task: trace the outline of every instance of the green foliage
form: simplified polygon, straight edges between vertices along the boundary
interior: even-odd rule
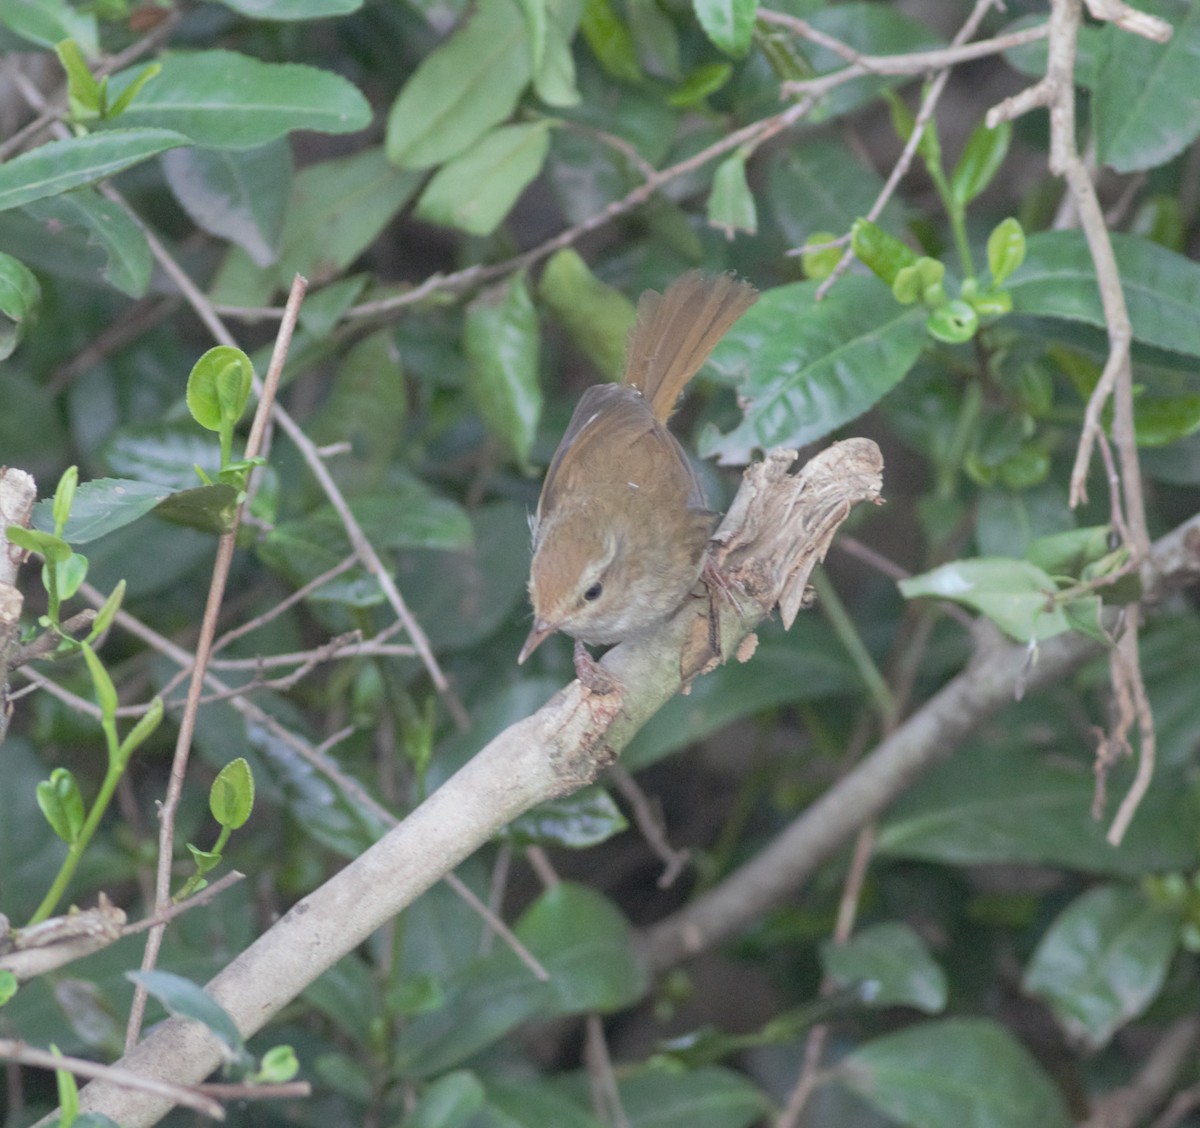
[[[946,48],[947,31],[905,5],[795,0],[773,12],[745,0],[488,0],[364,5],[361,0],[226,0],[159,9],[126,1],[0,0],[0,39],[40,69],[45,106],[18,86],[11,135],[0,140],[0,456],[35,473],[44,496],[5,530],[25,609],[12,643],[6,637],[0,786],[0,907],[14,922],[40,922],[105,893],[136,919],[154,851],[217,536],[237,527],[177,811],[170,892],[177,903],[235,866],[251,879],[171,921],[155,970],[131,975],[169,1012],[215,1032],[246,1083],[314,1084],[314,1098],[226,1108],[229,1122],[601,1128],[579,1048],[583,1015],[601,1015],[621,1037],[608,1092],[632,1128],[750,1128],[771,1121],[802,1069],[807,1031],[829,1022],[837,1055],[827,1054],[812,1098],[828,1123],[1052,1128],[1069,1123],[1063,1095],[1091,1103],[1140,1072],[1158,1029],[1200,1005],[1199,644],[1195,599],[1156,588],[1141,617],[1140,657],[1157,726],[1157,766],[1119,847],[1105,837],[1116,804],[1135,777],[1136,726],[1108,731],[1113,714],[1105,663],[1145,594],[1098,456],[1073,510],[1071,469],[1088,405],[1110,360],[1093,247],[1050,166],[1043,111],[993,127],[971,66],[1008,67],[1035,82],[1046,73],[1045,40],[965,65],[925,123],[908,173],[880,204],[898,147],[912,137],[933,71],[871,65],[874,58]],[[730,272],[750,279],[761,298],[726,335],[698,376],[672,425],[723,511],[742,465],[766,450],[809,447],[861,432],[880,440],[885,508],[853,514],[858,557],[890,561],[886,572],[851,562],[834,548],[815,612],[760,628],[757,653],[726,663],[651,717],[621,756],[649,795],[607,777],[514,819],[456,872],[551,976],[545,981],[445,883],[431,890],[286,1006],[287,1044],[250,1049],[201,987],[285,911],[436,790],[489,739],[528,716],[572,677],[570,640],[549,639],[526,668],[514,665],[528,626],[526,517],[580,390],[620,376],[638,297],[687,271]],[[1184,0],[1142,0],[1138,9],[1173,25],[1170,41],[1153,42],[1096,17],[1078,30],[1078,144],[1105,169],[1102,188],[1120,285],[1131,318],[1134,431],[1146,519],[1156,536],[1200,510],[1200,267],[1193,173],[1200,127],[1200,9]],[[781,833],[795,820],[827,818],[830,783],[923,710],[975,650],[961,617],[987,619],[1025,652],[1018,694],[1046,653],[1084,635],[1104,657],[988,715],[943,717],[927,740],[944,763],[899,775],[868,858],[852,934],[833,942],[849,851],[825,836],[780,860]],[[127,940],[57,974],[53,985],[0,973],[7,1029],[28,1043],[113,1061],[128,1008],[129,971],[141,953]],[[721,960],[661,966],[659,924],[724,882],[754,884],[743,864],[801,866],[808,885],[734,921]],[[261,459],[240,458],[255,372],[265,372],[282,296],[301,273],[309,282]],[[81,1111],[75,1080],[49,1078],[4,1095],[77,1125],[100,1123]],[[358,556],[348,510],[423,634],[402,626],[379,574]],[[468,715],[465,725],[415,644],[423,638]],[[1114,466],[1125,475],[1110,405],[1097,413]],[[982,38],[1045,20],[1039,5]],[[544,859],[567,876],[543,888]]]

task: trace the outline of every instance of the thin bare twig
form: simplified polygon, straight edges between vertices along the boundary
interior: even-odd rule
[[[673,848],[668,838],[661,813],[654,809],[649,799],[630,772],[617,762],[609,771],[609,776],[630,805],[635,821],[645,840],[653,852],[664,864],[664,869],[657,882],[659,889],[669,888],[686,866],[690,857],[690,851]]]
[[[194,666],[186,704],[181,718],[166,796],[160,810],[159,852],[155,890],[155,915],[163,913],[171,902],[170,884],[174,855],[174,830],[175,814],[181,799],[206,669],[236,545],[241,506],[235,510],[231,528],[220,537],[194,660]],[[285,318],[281,324],[261,395],[245,448],[245,458],[252,459],[257,455],[282,373],[307,285],[298,275],[293,283]],[[147,990],[139,984],[135,990],[126,1032],[126,1051],[133,1047],[139,1036],[147,998]],[[162,922],[151,929],[143,956],[142,969],[149,970],[155,966],[166,927]]]

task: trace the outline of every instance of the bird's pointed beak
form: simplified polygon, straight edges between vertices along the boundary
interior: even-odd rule
[[[535,619],[533,626],[518,656],[518,664],[522,664],[545,639],[557,629],[556,625],[543,619]]]

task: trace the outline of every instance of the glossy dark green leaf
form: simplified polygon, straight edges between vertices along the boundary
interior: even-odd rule
[[[1190,0],[1143,0],[1137,9],[1165,18],[1174,30],[1167,43],[1157,43],[1111,24],[1104,28],[1106,43],[1092,107],[1099,161],[1123,173],[1160,166],[1181,152],[1200,135],[1200,9]]]
[[[1092,889],[1075,899],[1053,922],[1037,947],[1022,982],[1025,990],[1046,1000],[1069,1036],[1093,1050],[1103,1047],[1121,1026],[1141,1014],[1159,993],[1178,946],[1180,915],[1177,908],[1154,904],[1141,891],[1123,885],[1105,885]]]
[[[520,464],[526,465],[541,415],[542,401],[538,364],[540,336],[537,315],[530,296],[525,274],[521,272],[499,285],[485,291],[468,306],[463,344],[469,361],[468,387],[489,431],[512,451]]]
[[[152,255],[144,233],[122,207],[102,196],[93,189],[85,187],[56,196],[45,198],[26,205],[25,212],[40,223],[57,231],[65,227],[76,227],[84,232],[89,243],[101,249],[106,257],[102,275],[112,285],[130,297],[141,297],[148,287],[152,264]]]
[[[424,169],[466,152],[495,126],[509,117],[533,74],[526,20],[514,0],[494,0],[477,8],[442,45],[425,57],[402,89],[388,115],[386,141],[387,159],[405,169]]]
[[[258,267],[268,266],[278,257],[292,180],[293,165],[290,145],[282,138],[260,147],[240,150],[195,148],[176,150],[163,156],[163,172],[173,193],[195,223],[212,234],[238,244]]]
[[[404,1077],[434,1076],[468,1059],[503,1036],[516,1025],[532,1017],[615,1010],[636,1000],[645,988],[645,970],[636,956],[628,923],[605,898],[585,887],[563,881],[540,896],[515,925],[515,933],[551,974],[548,982],[539,981],[508,947],[501,947],[452,976],[445,985],[445,1001],[441,1009],[415,1017],[401,1032],[395,1046],[397,1068]]]
[[[503,837],[521,846],[533,845],[582,849],[601,843],[628,828],[627,821],[609,794],[599,786],[590,786],[565,797],[541,803],[509,824],[502,833]]]
[[[230,290],[230,277],[265,293],[264,302],[278,289],[287,289],[296,273],[304,275],[314,287],[339,274],[363,252],[409,200],[422,180],[418,174],[401,172],[389,164],[381,148],[373,146],[347,156],[307,166],[294,176],[281,239],[281,250],[274,266],[258,269],[238,247],[229,256],[212,289],[219,300],[243,300],[236,290]]]
[[[842,279],[822,301],[816,302],[817,282],[798,283],[769,290],[733,327],[714,352],[710,367],[735,386],[746,405],[744,420],[725,436],[710,430],[701,434],[700,449],[704,456],[718,455],[722,464],[748,463],[755,450],[801,446],[822,438],[871,407],[902,379],[917,359],[926,340],[920,310],[904,309],[896,305],[887,287],[870,278],[852,276]]]
[[[6,359],[17,348],[25,329],[27,320],[40,303],[41,291],[35,276],[21,261],[0,251],[0,338],[0,360]]]
[[[167,488],[160,491],[160,500],[166,493],[195,487],[200,481],[194,468],[198,466],[215,480],[220,468],[218,447],[209,435],[189,420],[176,423],[160,423],[122,428],[113,435],[101,450],[109,470],[127,480],[135,480],[144,486],[158,485]]]
[[[898,585],[905,598],[927,597],[953,600],[979,611],[990,619],[1011,637],[1021,642],[1049,638],[1070,628],[1061,608],[1051,602],[1058,586],[1044,571],[1028,561],[983,557],[951,562],[926,573],[903,580]]]
[[[622,1106],[632,1128],[746,1128],[760,1122],[772,1105],[765,1093],[740,1074],[730,1069],[711,1066],[682,1072],[659,1069],[647,1069],[619,1079],[618,1086]]]
[[[734,57],[742,57],[748,50],[753,32],[757,8],[756,0],[693,0],[693,6],[698,22],[714,45]]]
[[[230,1016],[202,987],[179,975],[160,970],[126,972],[128,979],[143,987],[163,1005],[170,1014],[202,1022],[235,1056],[243,1051],[243,1038]]]
[[[1114,231],[1110,234],[1136,341],[1194,356],[1200,355],[1200,322],[1193,314],[1200,305],[1200,265],[1146,240]],[[1095,273],[1084,236],[1078,231],[1053,231],[1028,236],[1026,260],[1006,284],[1012,294],[1015,312],[1104,326],[1104,318]]]
[[[894,922],[872,926],[858,932],[844,945],[825,940],[821,946],[822,968],[838,986],[866,985],[865,997],[872,1007],[910,1006],[932,1014],[941,1011],[946,1005],[948,985],[945,973],[933,958],[922,939],[909,926]]]
[[[1173,397],[1140,397],[1135,404],[1135,433],[1138,445],[1142,447],[1155,447],[1170,444],[1196,432],[1200,427],[1200,395],[1184,395]]]
[[[605,378],[618,379],[624,364],[625,341],[636,317],[633,303],[620,291],[600,281],[574,249],[566,248],[549,258],[539,280],[539,296],[568,331],[575,343],[594,364]]]
[[[224,482],[173,492],[155,507],[157,515],[178,524],[205,532],[221,535],[231,530],[236,516],[240,491]]]
[[[123,128],[61,140],[51,141],[8,160],[0,166],[0,210],[19,207],[43,198],[57,195],[110,176],[168,149],[189,144],[188,137],[169,128]]]
[[[757,211],[754,196],[746,179],[745,154],[736,153],[721,162],[714,174],[713,185],[707,202],[707,219],[710,224],[723,232],[727,239],[733,239],[737,232],[755,234],[758,226]]]
[[[418,217],[427,221],[455,227],[474,235],[490,235],[504,219],[526,187],[541,171],[549,147],[548,122],[497,127],[476,142],[465,152],[447,162],[434,176],[420,197],[416,211]]]
[[[1005,733],[1009,741],[994,739],[981,747],[966,749],[930,773],[895,805],[880,834],[878,849],[887,856],[917,858],[953,865],[1028,863],[1060,866],[1092,873],[1137,876],[1147,872],[1177,869],[1191,871],[1200,861],[1200,849],[1191,830],[1200,816],[1200,796],[1176,774],[1159,773],[1119,849],[1105,841],[1107,822],[1092,819],[1094,779],[1090,762],[1078,765],[1045,759],[1027,747],[1032,734],[1011,723]],[[1118,774],[1109,781],[1110,794],[1123,795],[1125,776]],[[1070,744],[1070,733],[1063,733],[1054,746]]]
[[[894,1122],[914,1128],[1003,1128],[1067,1128],[1072,1123],[1062,1097],[1052,1080],[1024,1047],[1005,1028],[985,1019],[951,1019],[927,1022],[868,1042],[842,1059],[837,1068],[837,1078]]]
[[[293,131],[304,130],[335,134],[356,132],[369,124],[372,112],[364,97],[348,80],[332,72],[297,63],[269,63],[231,51],[210,49],[163,56],[161,73],[144,88],[120,118],[122,125],[155,127],[177,131],[196,144],[239,150],[263,146]],[[109,88],[114,98],[139,75],[141,67],[135,66],[113,76]]]
[[[495,1128],[546,1128],[549,1124],[557,1128],[604,1128],[604,1124],[591,1113],[586,1097],[575,1100],[552,1082],[545,1083],[532,1078],[517,1079],[498,1074],[483,1077],[487,1098],[487,1107],[503,1118]]]
[[[405,1128],[465,1128],[484,1104],[484,1087],[476,1074],[466,1070],[456,1070],[441,1076],[425,1087],[411,1113],[406,1116],[404,1122]]]
[[[69,542],[76,545],[85,544],[134,521],[151,510],[171,493],[170,489],[150,482],[128,479],[102,478],[82,483],[77,487],[69,518],[63,534]],[[51,503],[48,498],[35,505],[33,521],[38,528],[50,531],[54,526]]]

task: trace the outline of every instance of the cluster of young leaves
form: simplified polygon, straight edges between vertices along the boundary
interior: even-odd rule
[[[554,374],[583,368],[615,377],[637,293],[697,264],[746,274],[764,293],[716,352],[690,410],[700,451],[726,465],[833,436],[863,415],[920,461],[927,487],[888,475],[887,496],[917,528],[903,539],[915,572],[902,594],[958,600],[1026,643],[1069,629],[1102,634],[1102,609],[1137,595],[1106,583],[1118,571],[1104,510],[1068,514],[1063,483],[1084,403],[1104,362],[1103,316],[1088,248],[1078,231],[1050,231],[1045,194],[1005,195],[1010,132],[976,127],[950,165],[935,121],[917,147],[940,207],[928,216],[896,201],[865,223],[883,181],[838,138],[794,135],[764,151],[747,142],[651,195],[604,247],[566,248],[457,304],[431,301],[392,325],[365,316],[399,294],[389,264],[498,262],[561,226],[593,220],[642,185],[646,165],[664,169],[777,109],[779,81],[829,73],[845,60],[759,21],[745,1],[668,6],[631,0],[493,0],[474,6],[361,6],[353,0],[232,0],[186,15],[161,57],[106,76],[100,63],[133,35],[121,0],[86,10],[50,0],[0,7],[3,32],[62,68],[70,132],[0,164],[0,352],[8,361],[0,450],[54,480],[73,459],[86,469],[72,503],[44,502],[30,546],[47,560],[48,625],[83,579],[75,548],[88,543],[94,579],[165,633],[199,620],[214,535],[227,531],[255,472],[254,521],[239,552],[238,614],[274,616],[228,652],[245,660],[336,632],[382,632],[393,618],[373,577],[353,566],[277,615],[280,596],[340,565],[352,550],[340,520],[283,440],[260,469],[233,457],[258,355],[217,347],[174,319],[51,390],[33,373],[56,372],[153,288],[149,216],[219,307],[270,305],[299,270],[313,281],[287,371],[306,432],[318,443],[350,446],[328,464],[472,712],[472,731],[453,735],[415,658],[359,658],[255,698],[313,744],[348,723],[334,780],[222,701],[201,708],[196,749],[214,777],[208,807],[222,829],[211,849],[198,847],[205,804],[190,789],[179,818],[196,867],[178,895],[200,887],[237,829],[259,884],[290,900],[382,831],[343,780],[348,774],[402,809],[437,784],[490,735],[532,711],[570,674],[569,648],[548,643],[526,673],[511,663],[524,633],[525,515],[578,389]],[[1195,996],[1198,853],[1191,765],[1200,721],[1185,656],[1200,640],[1192,611],[1151,632],[1145,663],[1160,734],[1159,776],[1119,852],[1093,821],[1088,739],[1070,721],[1096,710],[1091,676],[1023,706],[908,794],[883,825],[861,932],[844,947],[827,944],[830,871],[806,907],[782,910],[744,942],[740,956],[778,975],[779,1008],[749,1033],[694,1029],[618,1069],[617,1090],[630,1125],[749,1126],[779,1097],[739,1066],[782,1051],[795,1071],[819,971],[844,988],[833,1009],[851,1043],[827,1092],[851,1124],[866,1104],[903,1125],[1065,1125],[1066,1105],[1046,1070],[992,1014],[987,990],[1003,972],[983,951],[1016,949],[1026,992],[1044,1001],[1074,1043],[1114,1058],[1113,1033],[1145,1013],[1169,1014]],[[541,1068],[513,1034],[536,1020],[625,1012],[652,990],[621,895],[567,881],[531,899],[515,932],[552,977],[543,984],[470,913],[442,887],[309,989],[285,1025],[330,1120],[449,1126],[598,1125],[581,1071]],[[1134,330],[1139,429],[1147,471],[1179,512],[1196,501],[1200,269],[1182,253],[1196,225],[1178,188],[1196,131],[1198,16],[1179,2],[1151,0],[1177,31],[1163,48],[1108,27],[1084,28],[1080,69],[1099,158],[1120,172],[1151,170],[1128,230],[1113,237]],[[832,629],[813,615],[663,709],[627,752],[626,765],[643,769],[739,720],[807,718],[816,777],[832,777],[864,676]],[[51,884],[54,834],[73,850],[91,821],[76,774],[33,749],[94,740],[57,704],[8,738],[0,815],[0,872],[18,875],[3,891],[20,910]],[[5,1012],[27,1040],[108,1054],[138,952],[121,944],[79,970],[86,990],[23,986]],[[812,789],[792,761],[746,776],[730,830],[696,862],[702,883],[721,877]],[[160,963],[200,981],[249,942],[255,906],[240,893],[172,926]],[[599,848],[627,826],[615,800],[601,787],[530,813],[503,836],[514,847]],[[814,28],[868,55],[943,45],[932,29],[887,4],[796,4]],[[871,112],[904,140],[914,127],[887,76],[868,76],[835,88],[812,112],[818,122]],[[77,873],[74,891],[133,883],[148,847],[123,825]],[[881,664],[904,610],[893,588],[869,585],[862,596],[864,649]],[[1058,871],[1053,892],[988,893],[970,867],[1032,865]],[[829,259],[780,252],[849,236],[862,264],[819,298]],[[172,1011],[223,1028],[186,986],[162,978],[145,983]],[[98,632],[79,646],[104,717],[102,747],[124,749],[95,673]],[[173,670],[133,660],[103,677],[162,687]],[[379,766],[376,733],[394,733],[410,776]],[[918,681],[931,690],[960,653],[948,638]],[[152,812],[156,773],[134,774],[136,800]],[[1008,58],[1031,76],[1045,68],[1032,46]],[[134,212],[95,185],[115,175]],[[663,1015],[681,1002],[668,982],[655,999]],[[463,873],[482,896],[482,859]],[[729,483],[706,470],[715,505]]]

